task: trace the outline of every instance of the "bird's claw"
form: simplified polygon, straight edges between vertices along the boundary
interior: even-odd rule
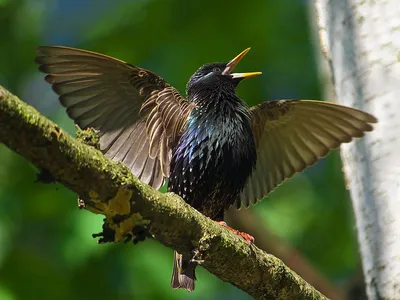
[[[255,240],[253,236],[247,233],[236,230],[236,232],[235,233],[245,239],[246,241],[249,245],[253,243],[254,243]]]
[[[227,225],[228,224],[224,221],[217,221],[217,223],[231,231],[237,235],[240,236],[250,245],[253,243],[254,243],[255,240],[253,236],[247,233],[243,232],[242,232],[231,227]]]

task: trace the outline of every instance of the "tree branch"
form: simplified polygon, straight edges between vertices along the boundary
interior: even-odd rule
[[[147,233],[163,244],[182,253],[191,253],[196,250],[198,258],[204,260],[203,266],[222,280],[227,281],[258,299],[326,299],[310,285],[276,258],[264,252],[253,245],[249,246],[246,242],[203,215],[188,205],[179,197],[173,194],[163,194],[142,183],[122,164],[106,158],[96,149],[78,141],[40,114],[35,109],[23,102],[0,86],[0,141],[38,167],[47,171],[58,181],[85,199],[85,208],[95,213],[105,214],[106,218],[101,241],[106,242],[115,242],[138,235],[137,228],[145,228]]]
[[[261,249],[281,259],[287,266],[298,274],[322,293],[331,299],[340,300],[346,300],[345,291],[337,287],[336,287],[307,260],[298,249],[292,247],[286,242],[274,234],[263,222],[260,216],[253,211],[247,210],[238,211],[232,206],[227,212],[226,217],[233,227],[244,232],[250,232],[255,239],[255,244]]]

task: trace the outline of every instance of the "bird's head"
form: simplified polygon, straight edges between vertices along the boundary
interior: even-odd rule
[[[248,48],[243,51],[234,58],[228,62],[219,62],[206,64],[199,68],[191,77],[187,85],[187,92],[189,99],[193,95],[199,93],[217,89],[222,89],[228,92],[234,92],[239,82],[244,79],[256,76],[261,74],[261,72],[239,73],[232,73],[233,70],[238,63],[251,48]]]

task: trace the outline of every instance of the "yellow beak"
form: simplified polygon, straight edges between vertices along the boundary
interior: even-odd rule
[[[263,74],[261,73],[263,72],[259,72],[239,73],[231,73],[231,72],[239,62],[247,53],[252,48],[247,48],[230,61],[227,65],[225,69],[222,73],[224,75],[231,75],[233,79],[234,78],[243,78],[243,79],[252,77]]]

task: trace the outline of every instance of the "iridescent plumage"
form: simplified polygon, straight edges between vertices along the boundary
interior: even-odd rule
[[[207,216],[215,220],[223,220],[223,211],[234,203],[245,184],[246,180],[250,175],[256,163],[256,150],[251,125],[251,117],[247,106],[240,98],[235,95],[235,89],[240,80],[225,79],[220,74],[227,64],[216,63],[204,66],[192,76],[187,89],[188,101],[195,104],[190,114],[184,130],[173,152],[171,164],[169,183],[169,190],[178,194],[188,203]]]
[[[282,100],[265,102],[250,108],[235,94],[236,87],[242,79],[254,76],[261,73],[231,73],[233,69],[249,49],[245,50],[228,63],[206,64],[193,74],[187,86],[187,100],[160,77],[150,71],[101,54],[67,47],[45,46],[37,48],[39,55],[36,59],[40,70],[48,74],[46,78],[58,95],[61,103],[67,108],[67,113],[82,129],[92,127],[100,131],[100,148],[106,156],[126,164],[139,179],[157,189],[163,185],[165,179],[169,178],[168,190],[178,194],[188,203],[213,220],[222,221],[224,212],[231,204],[240,207],[255,203],[270,193],[279,184],[312,164],[342,143],[349,142],[355,137],[362,137],[366,131],[372,131],[371,123],[378,122],[373,116],[359,110],[322,101]],[[190,257],[185,257],[175,252],[173,276],[171,282],[172,288],[183,288],[190,291],[194,289],[195,266]]]

